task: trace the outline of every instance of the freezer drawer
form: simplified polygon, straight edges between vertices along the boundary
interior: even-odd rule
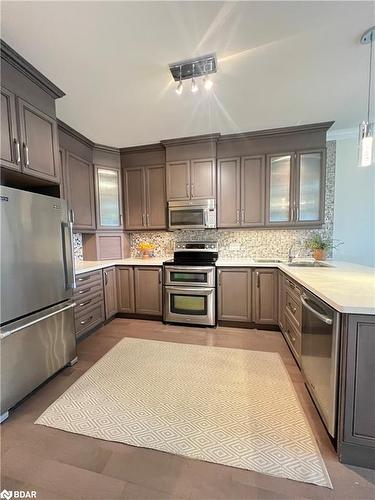
[[[1,414],[3,414],[52,375],[76,357],[76,340],[74,332],[73,302],[66,302],[7,325],[0,330],[1,360]]]

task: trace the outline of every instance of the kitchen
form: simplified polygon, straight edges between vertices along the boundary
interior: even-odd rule
[[[36,492],[36,498],[102,498],[373,498],[375,453],[375,327],[374,166],[368,139],[372,139],[371,63],[374,29],[368,26],[374,6],[369,2],[346,2],[302,2],[299,8],[287,2],[202,3],[118,2],[2,2],[1,107],[1,390],[2,492]],[[304,87],[314,77],[325,90],[346,76],[340,58],[346,58],[352,77],[334,97],[308,86],[320,105],[309,101]],[[148,34],[134,61],[130,51],[123,67],[116,68],[117,80],[111,72],[120,54],[118,44],[134,48],[141,23],[147,23]],[[164,27],[173,23],[174,36],[182,38],[176,18],[196,27],[187,49],[181,41],[172,48]],[[277,43],[288,71],[280,88],[271,84],[273,66],[281,68],[271,43]],[[71,40],[57,37],[55,46],[47,44],[62,22],[74,33]],[[316,66],[293,74],[290,50],[301,65],[304,56]],[[91,23],[99,28],[95,42],[81,39]],[[220,30],[238,25],[232,46]],[[324,44],[334,60],[318,59]],[[255,29],[270,17],[273,29]],[[299,40],[299,48],[287,37],[290,33]],[[128,32],[117,29],[125,18]],[[147,10],[159,21],[144,19]],[[245,28],[252,18],[253,35]],[[358,125],[363,119],[358,149]],[[292,21],[298,18],[301,33]],[[129,93],[123,91],[128,77]]]

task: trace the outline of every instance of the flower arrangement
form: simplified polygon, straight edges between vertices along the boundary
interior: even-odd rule
[[[152,252],[155,248],[155,245],[151,243],[146,242],[142,242],[138,245],[138,249],[142,254],[142,258],[147,258],[151,257]]]

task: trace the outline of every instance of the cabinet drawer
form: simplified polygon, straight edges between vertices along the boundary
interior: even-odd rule
[[[104,310],[103,303],[99,303],[97,306],[87,311],[82,316],[75,318],[75,329],[76,335],[83,333],[85,331],[90,329],[104,321]]]
[[[75,290],[74,295],[74,300],[77,301],[82,301],[88,297],[95,293],[103,292],[103,287],[102,282],[95,282],[91,283],[87,282],[84,287]]]
[[[290,292],[291,291],[287,289],[286,296],[286,309],[289,313],[290,316],[295,320],[298,330],[300,330],[301,326],[302,308],[301,301],[297,298],[295,294]]]
[[[298,362],[300,361],[301,349],[301,335],[294,326],[292,321],[287,310],[285,321],[286,325],[285,328],[285,337],[290,347],[295,355]]]
[[[100,303],[103,303],[103,292],[98,292],[100,293],[91,294],[81,299],[77,300],[76,301],[76,305],[74,309],[74,312],[75,318],[81,317],[84,314],[94,306]]]
[[[75,293],[80,289],[89,285],[94,284],[92,283],[97,282],[101,283],[102,281],[102,270],[99,270],[91,272],[77,275],[76,276],[76,286]]]

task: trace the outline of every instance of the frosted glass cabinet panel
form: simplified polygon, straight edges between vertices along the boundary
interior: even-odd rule
[[[298,167],[299,171],[298,178],[298,199],[297,222],[310,222],[319,221],[321,217],[321,205],[322,183],[322,170],[323,152],[316,152],[299,153],[298,157]]]
[[[269,223],[284,223],[290,221],[291,186],[292,160],[292,155],[284,155],[280,156],[273,156],[269,158]]]
[[[120,171],[116,169],[107,168],[96,166],[97,203],[97,224],[99,228],[117,229],[122,227],[121,206],[121,195],[120,188],[121,184],[120,177]]]

